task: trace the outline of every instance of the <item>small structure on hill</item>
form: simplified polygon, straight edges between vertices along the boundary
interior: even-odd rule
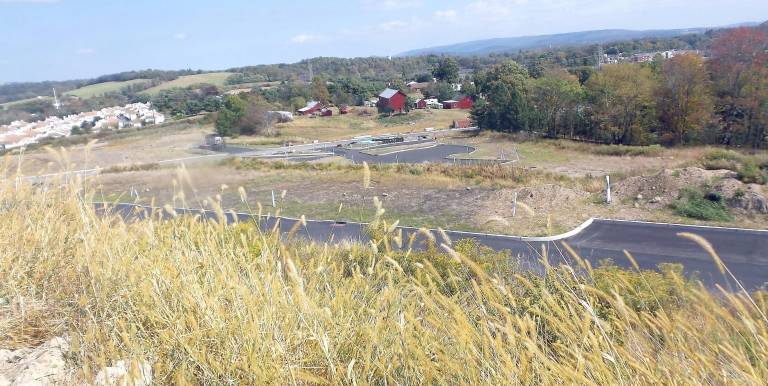
[[[293,121],[294,118],[292,113],[288,111],[268,111],[267,116],[270,121],[274,121],[278,123],[285,123]]]
[[[406,85],[411,92],[418,92],[426,88],[431,84],[427,82],[410,82],[406,84]]]
[[[339,107],[339,114],[342,115],[348,114],[350,111],[350,107],[347,105],[343,105]]]
[[[444,109],[472,109],[474,102],[473,98],[471,96],[461,95],[453,98],[453,99],[442,102]]]
[[[407,95],[401,91],[387,88],[379,94],[377,106],[381,111],[388,112],[397,112],[401,113],[405,111],[405,107]]]
[[[298,114],[305,116],[311,115],[319,111],[323,108],[321,103],[317,101],[309,101],[305,107],[298,110]]]
[[[324,109],[320,110],[319,115],[322,117],[329,117],[333,116],[333,111],[329,108],[322,108]]]

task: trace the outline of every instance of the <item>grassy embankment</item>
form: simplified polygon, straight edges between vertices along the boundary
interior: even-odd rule
[[[87,186],[39,192],[4,185],[0,191],[5,217],[0,226],[0,296],[10,304],[0,307],[0,348],[33,345],[57,335],[68,335],[72,341],[71,364],[83,379],[90,379],[98,369],[121,359],[151,362],[157,384],[373,383],[450,384],[657,384],[662,383],[763,385],[768,379],[768,299],[764,293],[711,293],[680,277],[678,268],[666,267],[662,273],[622,271],[611,267],[587,268],[587,276],[574,276],[570,268],[548,268],[545,277],[519,271],[512,258],[466,243],[455,244],[440,235],[433,235],[437,246],[428,252],[397,252],[390,246],[403,243],[379,215],[374,220],[372,245],[323,247],[261,231],[247,224],[229,226],[186,219],[124,223],[113,218],[98,218],[79,196],[89,197]]]
[[[222,88],[226,85],[226,81],[233,73],[221,72],[215,72],[213,73],[209,73],[181,76],[174,80],[166,82],[154,87],[148,89],[141,92],[141,94],[156,95],[161,91],[173,88],[184,88],[199,84],[211,84],[216,86]]]
[[[122,89],[132,85],[145,83],[150,81],[147,79],[134,79],[134,80],[118,82],[120,81],[104,82],[95,84],[79,88],[65,93],[67,95],[71,95],[86,99],[87,99],[103,95],[107,93],[120,91]]]

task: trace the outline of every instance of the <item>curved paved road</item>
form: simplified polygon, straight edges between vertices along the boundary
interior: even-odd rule
[[[710,287],[719,284],[727,289],[736,289],[735,283],[725,278],[719,271],[712,258],[694,242],[677,236],[681,232],[694,233],[706,238],[716,249],[727,266],[749,291],[764,287],[768,281],[768,231],[704,227],[596,219],[583,228],[561,238],[547,239],[450,231],[446,232],[453,241],[469,238],[475,239],[484,245],[499,251],[506,250],[518,258],[522,267],[538,272],[543,270],[541,262],[542,250],[547,249],[547,260],[552,264],[566,263],[576,266],[562,246],[562,242],[567,242],[584,259],[596,267],[602,259],[611,258],[619,267],[632,268],[623,251],[628,249],[642,269],[655,269],[660,263],[678,263],[684,265],[686,274],[698,274],[703,283]],[[367,242],[365,223],[336,223],[332,221],[307,221],[306,225],[299,228],[296,235],[320,242],[340,242],[346,240],[356,242]],[[168,219],[168,214],[161,210],[133,204],[109,205],[110,211],[125,219],[146,218],[151,213]],[[263,229],[272,229],[277,226],[283,232],[288,232],[299,220],[287,218],[262,218],[258,221]],[[217,216],[211,211],[176,209],[180,213],[198,215],[212,219]],[[418,232],[416,228],[402,227],[405,240]],[[249,214],[236,214],[238,221],[252,221],[256,218]],[[414,248],[423,247],[424,236],[417,234]],[[98,202],[95,206],[98,213],[105,213],[107,206]],[[235,221],[231,214],[227,214],[227,222]],[[439,239],[438,233],[433,231],[434,235]]]
[[[370,164],[421,163],[429,162],[436,163],[445,163],[472,164],[483,163],[485,161],[456,159],[450,157],[454,155],[472,153],[475,149],[469,146],[462,145],[436,144],[430,147],[428,143],[424,143],[425,148],[397,151],[397,145],[403,144],[396,144],[392,146],[394,153],[389,154],[375,155],[367,154],[358,150],[347,149],[343,148],[326,148],[324,150],[349,159],[354,163],[359,163],[366,162]]]

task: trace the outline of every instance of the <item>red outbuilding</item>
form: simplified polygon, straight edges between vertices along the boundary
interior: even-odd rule
[[[298,110],[298,113],[305,116],[311,115],[316,112],[320,111],[323,108],[321,103],[316,101],[309,101],[305,107]]]
[[[331,109],[329,108],[324,108],[320,110],[319,115],[322,117],[329,117],[333,116],[333,113]]]
[[[470,96],[457,96],[452,99],[447,101],[442,102],[445,109],[472,109],[474,102],[473,98]]]
[[[405,106],[407,95],[399,90],[395,90],[387,88],[379,94],[379,98],[377,106],[381,109],[386,109],[393,112],[399,112],[401,113],[405,111]]]
[[[427,107],[427,103],[425,99],[419,99],[416,103],[416,109],[426,109]]]

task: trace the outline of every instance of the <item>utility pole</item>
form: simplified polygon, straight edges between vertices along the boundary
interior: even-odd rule
[[[598,44],[597,57],[596,64],[596,68],[599,69],[602,67],[604,60],[604,53],[603,49],[602,44]]]

